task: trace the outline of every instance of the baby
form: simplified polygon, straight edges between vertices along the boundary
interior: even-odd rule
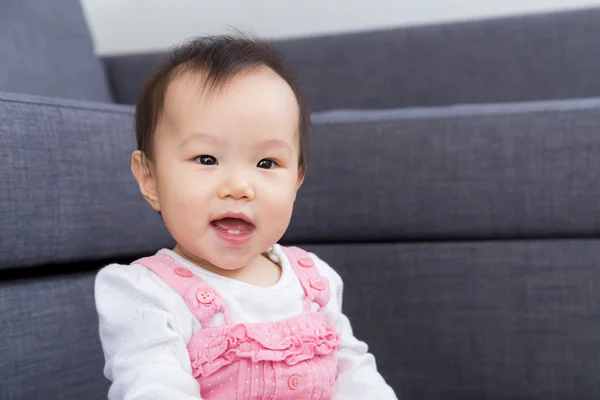
[[[96,275],[95,296],[100,326],[100,337],[106,361],[104,373],[111,382],[108,399],[321,399],[391,400],[397,397],[377,371],[374,357],[368,353],[367,345],[354,337],[348,318],[341,311],[343,281],[333,269],[315,255],[296,248],[277,245],[290,223],[294,201],[307,171],[309,115],[301,94],[278,56],[267,44],[252,39],[220,36],[196,39],[173,51],[169,59],[145,82],[136,107],[136,134],[138,149],[132,155],[131,168],[143,197],[159,213],[177,245],[172,250],[166,249],[128,265],[108,265]]]

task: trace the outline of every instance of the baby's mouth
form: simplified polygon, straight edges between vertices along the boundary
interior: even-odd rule
[[[211,222],[212,225],[221,230],[226,232],[231,235],[241,235],[247,233],[252,230],[256,227],[254,225],[242,219],[236,218],[222,218]]]

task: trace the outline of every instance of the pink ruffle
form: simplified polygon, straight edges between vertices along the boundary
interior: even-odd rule
[[[332,324],[326,324],[318,318],[311,318],[294,321],[283,321],[270,323],[252,324],[240,324],[211,328],[197,332],[188,345],[194,376],[208,376],[216,371],[241,359],[250,359],[254,362],[267,361],[275,361],[284,362],[289,365],[293,365],[316,356],[324,356],[340,349],[340,337]],[[278,335],[282,332],[288,332],[288,335]]]

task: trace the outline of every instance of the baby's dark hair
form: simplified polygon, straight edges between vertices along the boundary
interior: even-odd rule
[[[299,108],[299,168],[302,173],[306,172],[310,120],[308,108],[291,73],[287,70],[281,57],[270,45],[257,39],[240,36],[211,36],[196,38],[173,50],[168,57],[145,82],[138,96],[135,115],[135,127],[138,150],[151,160],[153,156],[153,140],[156,128],[164,108],[165,97],[169,85],[175,77],[190,73],[204,73],[203,87],[212,90],[223,87],[233,78],[240,73],[263,66],[269,68],[282,78],[294,92]]]

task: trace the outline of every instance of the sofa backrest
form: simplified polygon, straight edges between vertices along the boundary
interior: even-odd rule
[[[415,26],[374,31],[293,39],[274,42],[297,75],[301,87],[313,111],[337,109],[369,109],[460,104],[577,98],[600,96],[600,54],[597,43],[600,32],[600,7],[588,9],[420,26]],[[108,57],[104,60],[114,89],[115,101],[132,105],[142,81],[149,73],[153,64],[162,54],[135,55]]]
[[[93,44],[78,0],[47,1],[43,0],[2,0],[0,6],[0,91],[109,102],[112,100],[103,65],[94,54]]]
[[[536,100],[578,98],[600,96],[600,79],[596,73],[600,68],[600,54],[596,38],[600,36],[600,7],[589,9],[505,17],[461,22],[415,26],[370,32],[283,41],[277,44],[296,71],[313,110],[413,107],[476,103],[509,102]]]

